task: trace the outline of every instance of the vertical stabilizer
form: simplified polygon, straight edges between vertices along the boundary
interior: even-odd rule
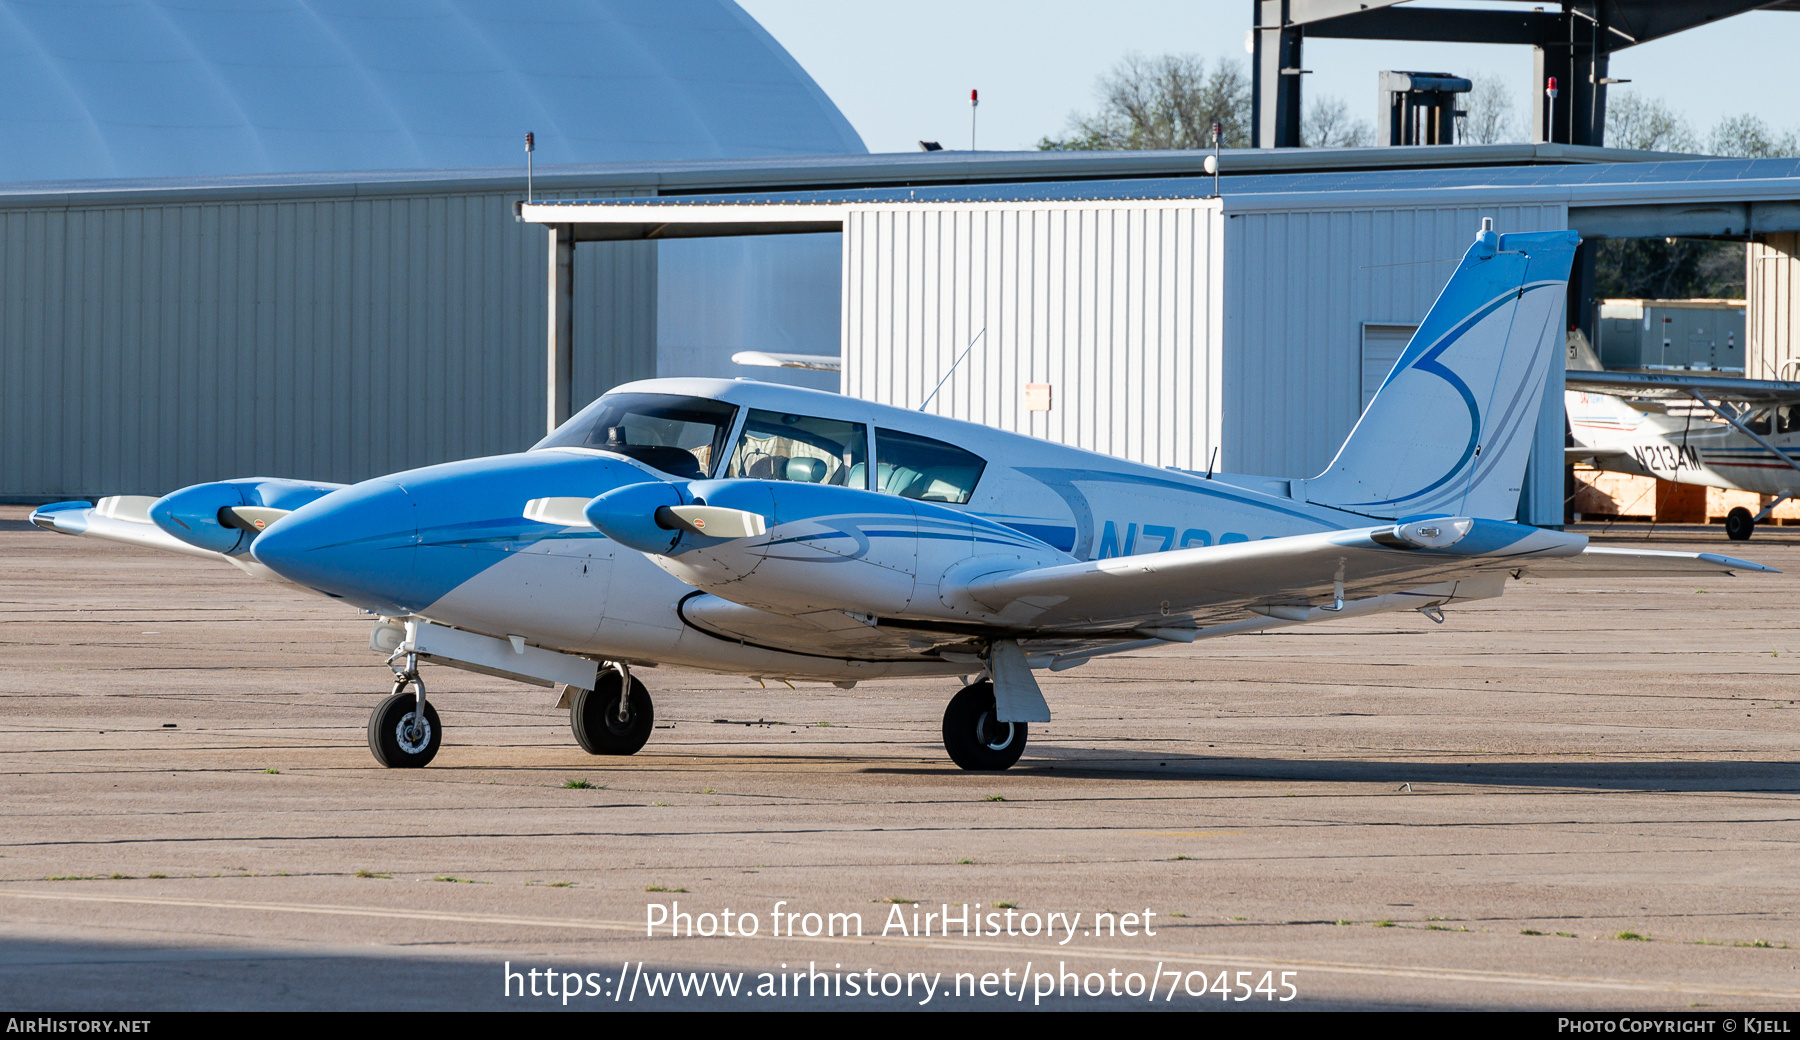
[[[1561,320],[1566,286],[1579,236],[1572,231],[1496,235],[1486,224],[1332,463],[1320,476],[1301,483],[1307,500],[1381,518],[1446,514],[1502,519],[1515,517],[1549,367],[1565,347]]]

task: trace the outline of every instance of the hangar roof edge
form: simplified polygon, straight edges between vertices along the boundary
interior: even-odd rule
[[[702,194],[1048,182],[1121,181],[1200,176],[1204,151],[1090,152],[944,152],[890,153],[541,165],[534,185],[543,192],[621,191],[660,196]],[[505,191],[524,192],[526,179],[520,166],[475,168],[232,175],[197,178],[121,179],[0,184],[0,208],[167,202]],[[1690,156],[1551,144],[1504,144],[1398,148],[1239,150],[1224,152],[1221,163],[1227,176],[1336,173],[1438,169],[1553,166],[1657,162]]]

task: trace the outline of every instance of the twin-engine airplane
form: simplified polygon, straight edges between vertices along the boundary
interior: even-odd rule
[[[338,598],[381,616],[371,641],[396,673],[394,693],[371,714],[369,745],[385,766],[423,766],[438,752],[443,730],[417,671],[426,660],[560,688],[578,743],[592,754],[633,754],[651,734],[653,702],[633,668],[666,663],[758,677],[852,683],[895,676],[979,676],[952,698],[942,720],[945,749],[963,769],[1006,769],[1020,758],[1030,725],[1052,717],[1033,671],[1071,669],[1103,654],[1388,611],[1417,610],[1437,622],[1445,606],[1500,595],[1508,575],[1769,570],[1716,555],[1590,548],[1583,537],[1512,523],[1549,363],[1561,346],[1560,309],[1577,236],[1569,232],[1497,236],[1487,224],[1328,470],[1309,480],[1211,475],[1155,468],[963,422],[831,394],[745,381],[666,379],[624,385],[601,397],[529,451],[402,472],[347,487],[259,477],[197,485],[155,500],[118,498],[41,507],[32,520],[47,529],[193,553]]]
[[[1675,373],[1571,372],[1567,374],[1565,402],[1573,443],[1565,453],[1571,461],[1589,461],[1598,469],[1650,476],[1678,483],[1748,491],[1775,497],[1756,514],[1741,506],[1726,515],[1726,533],[1731,540],[1747,540],[1777,506],[1800,490],[1800,383]]]

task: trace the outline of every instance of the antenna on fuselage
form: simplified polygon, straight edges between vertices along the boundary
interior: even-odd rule
[[[935,397],[969,353],[985,334],[985,327],[980,330],[942,378],[939,383],[916,410],[923,411]]]

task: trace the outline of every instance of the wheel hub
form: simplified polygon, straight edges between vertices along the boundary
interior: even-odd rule
[[[1013,723],[1001,722],[994,713],[982,712],[977,724],[977,739],[991,750],[1002,750],[1012,743],[1014,733]]]
[[[401,750],[409,754],[419,754],[429,747],[431,740],[431,727],[428,719],[419,718],[416,712],[411,712],[402,717],[396,725],[396,741]]]

